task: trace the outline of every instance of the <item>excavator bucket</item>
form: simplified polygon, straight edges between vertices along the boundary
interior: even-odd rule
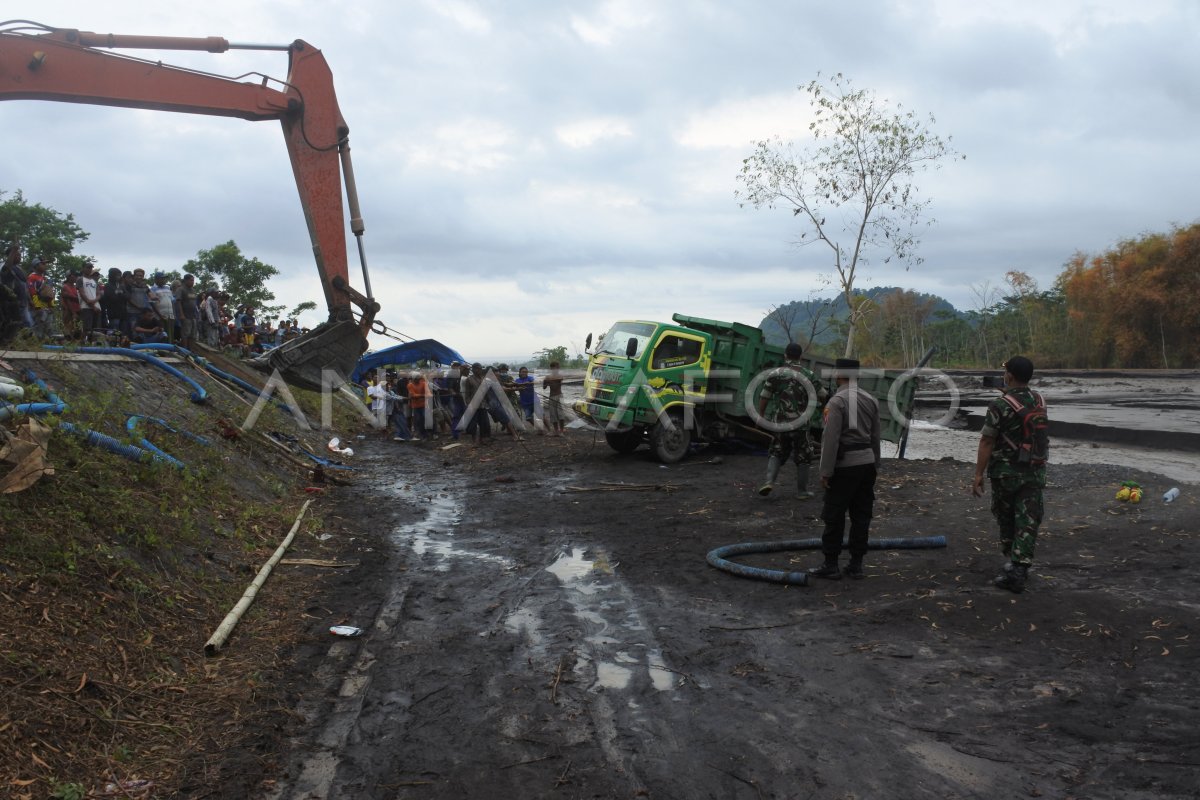
[[[288,384],[320,392],[325,387],[336,388],[347,381],[367,346],[360,324],[350,319],[329,321],[296,339],[285,343],[248,362],[253,367],[265,372],[279,371]]]

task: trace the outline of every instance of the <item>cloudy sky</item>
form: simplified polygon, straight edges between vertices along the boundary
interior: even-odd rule
[[[827,253],[794,246],[802,230],[789,212],[738,207],[735,178],[754,141],[776,136],[804,143],[810,111],[800,86],[818,75],[840,72],[889,100],[937,118],[933,129],[968,157],[917,180],[937,223],[923,232],[922,266],[909,272],[883,267],[864,273],[860,285],[898,285],[942,295],[961,308],[973,307],[976,287],[1002,284],[1005,271],[1023,269],[1047,288],[1074,251],[1099,252],[1121,239],[1200,220],[1200,46],[1200,5],[1192,0],[1017,0],[995,5],[943,0],[726,0],[604,0],[589,2],[432,0],[132,2],[6,2],[4,17],[105,33],[224,37],[234,42],[286,43],[301,37],[322,50],[331,66],[350,137],[366,234],[365,248],[382,321],[410,338],[437,338],[472,359],[521,358],[549,345],[581,349],[585,333],[603,331],[617,318],[667,319],[673,311],[757,324],[771,305],[831,292]],[[272,286],[282,303],[322,299],[282,137],[275,123],[31,101],[0,103],[1,190],[73,215],[92,237],[79,248],[104,266],[177,268],[199,251],[229,240],[283,273]],[[285,78],[287,54],[271,52],[137,54],[228,76],[251,70]],[[362,283],[351,243],[351,282]]]

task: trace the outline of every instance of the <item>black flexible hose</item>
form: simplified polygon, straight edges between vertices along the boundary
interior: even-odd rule
[[[808,539],[771,542],[753,542],[728,545],[711,550],[705,559],[711,566],[741,577],[807,587],[809,580],[809,573],[801,571],[787,571],[753,567],[730,561],[728,557],[757,553],[770,553],[793,550],[820,550],[822,543],[821,537]],[[868,550],[941,548],[946,546],[946,536],[931,536],[933,537],[872,539],[868,543]]]

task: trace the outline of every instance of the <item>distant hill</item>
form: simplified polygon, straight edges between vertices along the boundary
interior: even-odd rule
[[[818,346],[834,346],[844,339],[843,327],[848,315],[848,311],[844,295],[840,292],[831,297],[817,297],[810,300],[794,301],[779,306],[783,317],[793,315],[792,332],[801,338],[807,339],[812,328],[812,319],[818,312],[821,316],[818,333],[811,344]],[[781,345],[787,344],[789,340],[786,332],[773,316],[767,315],[759,324],[769,342]],[[944,311],[955,316],[963,315],[950,302],[940,296],[917,292],[919,301],[934,300],[934,314]],[[877,304],[892,293],[910,291],[901,287],[874,287],[859,291],[854,295],[865,295]],[[826,324],[831,312],[833,324]],[[824,310],[827,303],[831,311]]]

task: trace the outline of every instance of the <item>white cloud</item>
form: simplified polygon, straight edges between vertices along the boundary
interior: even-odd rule
[[[625,119],[610,117],[597,117],[564,124],[555,128],[555,134],[558,139],[571,148],[583,148],[590,147],[600,141],[608,139],[632,137],[633,133],[630,123]]]
[[[806,135],[810,114],[806,98],[799,90],[788,92],[728,100],[690,115],[676,136],[676,141],[684,147],[698,149],[731,148],[746,149],[752,142],[775,136],[788,140]]]
[[[985,29],[992,26],[1017,26],[1040,30],[1053,38],[1060,54],[1086,42],[1096,29],[1154,22],[1169,14],[1180,5],[1170,0],[1140,0],[1132,3],[1127,0],[1056,0],[1050,3],[1043,0],[1011,0],[1002,4],[965,3],[960,0],[923,0],[919,2],[904,2],[900,6],[915,19],[929,19],[929,5],[933,8],[933,18],[939,26],[960,31],[965,28]]]
[[[464,119],[439,126],[422,139],[393,142],[394,146],[407,157],[410,166],[442,168],[451,172],[472,174],[496,170],[510,164],[516,156],[516,136],[508,126],[494,120],[482,119]]]
[[[549,214],[561,214],[572,215],[583,211],[590,212],[596,209],[627,210],[642,208],[641,200],[626,188],[598,183],[563,183],[553,184],[535,180],[529,184],[529,197],[536,205],[540,206]]]
[[[465,30],[478,34],[486,34],[492,32],[492,23],[476,5],[458,0],[434,0],[424,3],[425,7],[437,14],[451,20]]]
[[[649,26],[655,20],[655,15],[646,8],[647,3],[634,0],[608,0],[601,4],[597,12],[590,17],[572,15],[570,19],[570,27],[579,37],[589,44],[607,46],[614,44],[622,33]]]

